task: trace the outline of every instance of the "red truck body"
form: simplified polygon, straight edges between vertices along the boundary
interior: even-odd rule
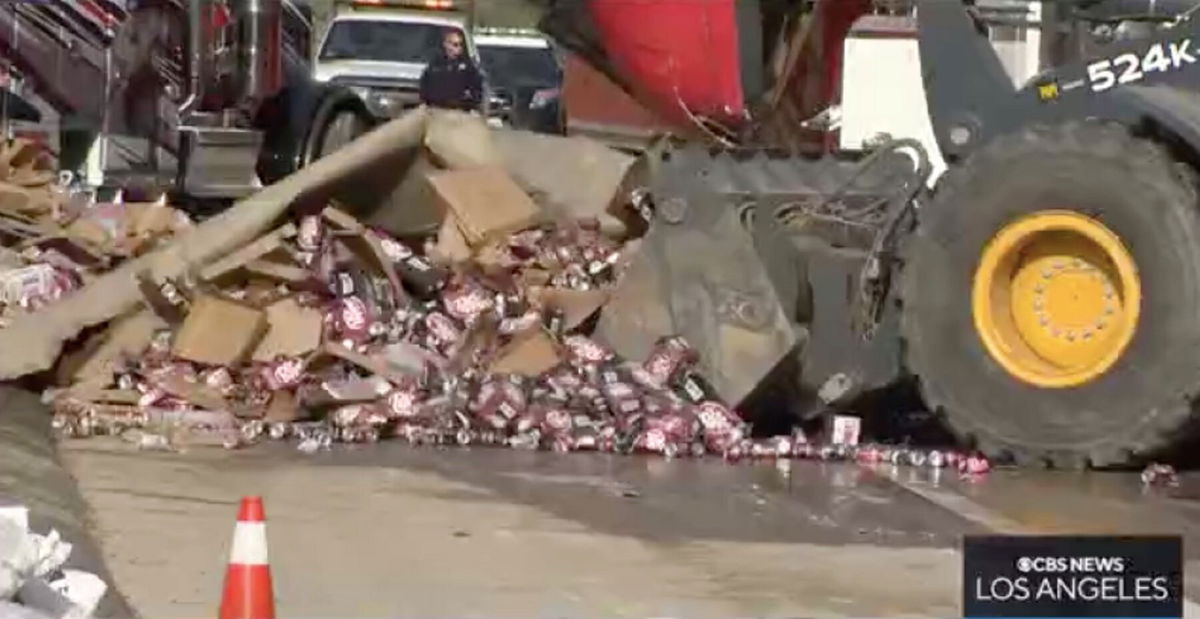
[[[610,65],[629,92],[576,59],[568,63],[564,96],[569,125],[592,128],[604,127],[611,133],[640,134],[651,128],[660,133],[690,131],[709,123],[739,134],[751,127],[773,142],[798,142],[832,148],[832,133],[802,130],[798,124],[839,101],[843,42],[854,21],[871,9],[871,0],[819,0],[800,22],[797,15],[765,15],[737,0],[588,0],[587,11]],[[763,39],[769,29],[766,20],[786,18],[788,22],[776,38],[764,46]]]

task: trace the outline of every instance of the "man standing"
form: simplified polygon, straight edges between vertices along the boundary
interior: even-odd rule
[[[479,110],[482,103],[483,91],[483,81],[481,73],[464,48],[463,34],[456,30],[448,30],[443,37],[441,52],[427,65],[420,79],[420,95],[422,103],[434,107],[472,111]]]

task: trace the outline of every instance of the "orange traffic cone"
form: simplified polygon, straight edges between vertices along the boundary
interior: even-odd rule
[[[219,619],[274,619],[274,597],[268,559],[264,509],[261,497],[247,496],[242,499],[235,528],[220,610]]]

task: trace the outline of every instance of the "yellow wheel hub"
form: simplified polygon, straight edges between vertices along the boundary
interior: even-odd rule
[[[974,324],[987,350],[1012,376],[1038,387],[1055,388],[1078,386],[1101,376],[1117,361],[1131,341],[1136,330],[1141,300],[1140,282],[1132,256],[1113,232],[1096,220],[1072,211],[1040,211],[1019,219],[1002,229],[986,246],[975,274],[972,298]]]

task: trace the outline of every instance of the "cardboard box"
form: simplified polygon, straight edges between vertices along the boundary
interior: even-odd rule
[[[536,377],[556,366],[561,361],[560,350],[549,334],[539,327],[517,337],[500,351],[490,368],[491,373],[499,373],[518,374],[531,377]]]
[[[248,244],[200,270],[200,277],[205,280],[212,280],[266,255],[282,246],[284,240],[296,235],[297,230],[294,224],[288,223]]]
[[[459,226],[456,216],[452,213],[447,213],[437,236],[437,242],[431,253],[431,258],[441,264],[455,264],[465,262],[472,258],[472,252]]]
[[[541,217],[541,211],[533,200],[500,167],[481,167],[439,172],[429,175],[429,181],[439,202],[447,213],[453,213],[468,245],[475,248],[495,239],[538,223]]]
[[[312,274],[307,270],[298,266],[264,259],[253,260],[245,266],[246,270],[252,274],[283,282],[299,284],[312,279]]]
[[[290,422],[296,420],[299,416],[299,409],[296,395],[292,391],[284,390],[280,390],[273,393],[264,417],[267,422]]]
[[[610,290],[579,290],[556,288],[537,287],[530,289],[529,294],[531,298],[547,309],[558,309],[563,313],[564,321],[564,326],[567,330],[576,328],[597,312],[609,300]]]
[[[138,357],[149,347],[156,331],[167,326],[157,315],[147,308],[131,315],[116,319],[106,331],[99,335],[95,345],[88,345],[88,351],[84,357],[71,363],[67,373],[76,383],[95,383],[106,385],[111,381],[118,362],[124,357]]]
[[[266,312],[240,302],[211,295],[202,295],[195,300],[187,316],[175,335],[171,351],[177,356],[193,362],[229,366],[239,364],[249,356],[268,330],[268,322]]]
[[[252,357],[254,361],[270,361],[278,357],[291,357],[305,355],[320,347],[323,326],[321,312],[314,308],[302,307],[292,296],[274,303],[266,308],[268,330],[253,352]]]

